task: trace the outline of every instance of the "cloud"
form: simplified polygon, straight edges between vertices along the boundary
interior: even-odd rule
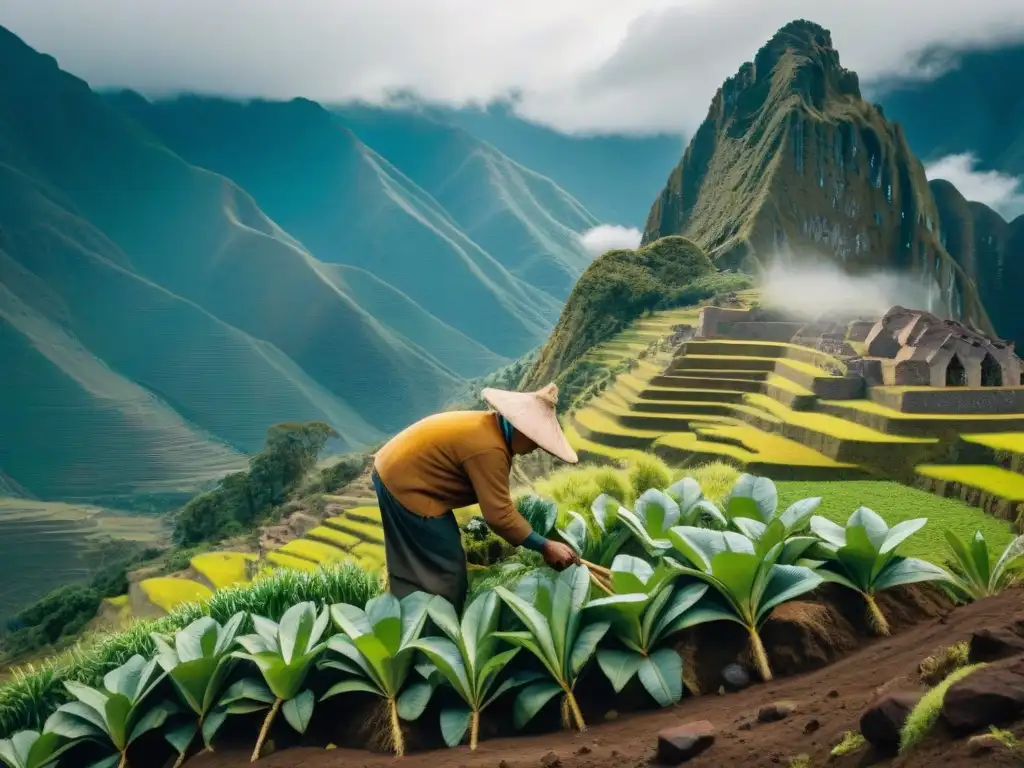
[[[795,259],[788,255],[782,259],[772,262],[762,275],[760,285],[762,304],[798,318],[811,320],[824,316],[850,316],[877,317],[897,305],[915,309],[924,309],[944,316],[947,312],[941,301],[939,287],[933,280],[928,282],[889,271],[874,271],[857,275],[850,275],[832,261],[807,256]]]
[[[611,250],[627,249],[632,250],[639,248],[643,233],[637,228],[605,224],[590,229],[580,235],[580,240],[584,248],[595,258]]]
[[[129,86],[150,94],[196,91],[234,96],[301,97],[333,102],[358,98],[381,102],[397,90],[412,90],[426,99],[455,104],[478,103],[517,94],[522,115],[567,131],[690,132],[702,120],[715,90],[783,24],[797,18],[810,18],[831,29],[844,63],[867,79],[934,74],[934,59],[922,63],[922,55],[935,47],[987,46],[1024,36],[1024,18],[1017,0],[974,0],[970,3],[937,3],[932,0],[667,0],[428,0],[213,0],[175,0],[171,2],[128,0],[0,0],[0,22],[32,45],[57,57],[61,65],[98,87]]]
[[[976,170],[977,158],[971,153],[964,153],[945,156],[926,166],[925,171],[928,179],[943,179],[952,183],[967,200],[982,203],[998,211],[1005,217],[1013,217],[1024,210],[1024,189],[1020,178],[993,171]]]

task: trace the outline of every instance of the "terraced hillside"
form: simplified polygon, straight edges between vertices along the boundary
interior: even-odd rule
[[[571,416],[567,434],[582,458],[601,462],[627,459],[643,451],[653,451],[671,463],[689,465],[719,459],[777,479],[892,479],[962,498],[1018,525],[1024,505],[1024,415],[907,414],[886,405],[908,388],[876,387],[866,394],[859,379],[844,375],[841,360],[810,348],[779,342],[696,339],[684,342],[674,354],[639,362],[631,371],[619,375],[613,385]]]

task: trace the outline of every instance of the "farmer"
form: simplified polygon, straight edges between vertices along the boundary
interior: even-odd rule
[[[579,560],[575,552],[564,544],[541,537],[517,511],[510,494],[509,478],[514,455],[525,455],[539,448],[571,464],[579,460],[563,433],[556,417],[557,386],[550,384],[538,392],[522,393],[486,388],[480,394],[495,411],[462,411],[441,413],[424,418],[393,437],[375,456],[373,478],[383,523],[389,591],[400,598],[417,590],[444,597],[460,610],[467,591],[466,561],[459,527],[452,510],[478,503],[491,530],[515,547],[521,545],[540,553],[548,565],[560,571]]]

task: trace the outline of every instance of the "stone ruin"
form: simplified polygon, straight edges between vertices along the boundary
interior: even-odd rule
[[[928,312],[896,306],[875,322],[864,338],[865,359],[879,361],[881,380],[877,383],[889,386],[970,387],[1018,387],[1024,385],[1024,362],[1015,353],[1013,343],[987,337],[955,320],[943,319]]]

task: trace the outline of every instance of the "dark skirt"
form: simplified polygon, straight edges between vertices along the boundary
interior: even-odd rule
[[[417,591],[445,597],[460,613],[466,596],[468,583],[465,553],[462,546],[460,529],[452,510],[436,517],[424,517],[404,507],[388,490],[374,471],[372,478],[378,499],[384,533],[384,542],[389,592],[400,598]]]

